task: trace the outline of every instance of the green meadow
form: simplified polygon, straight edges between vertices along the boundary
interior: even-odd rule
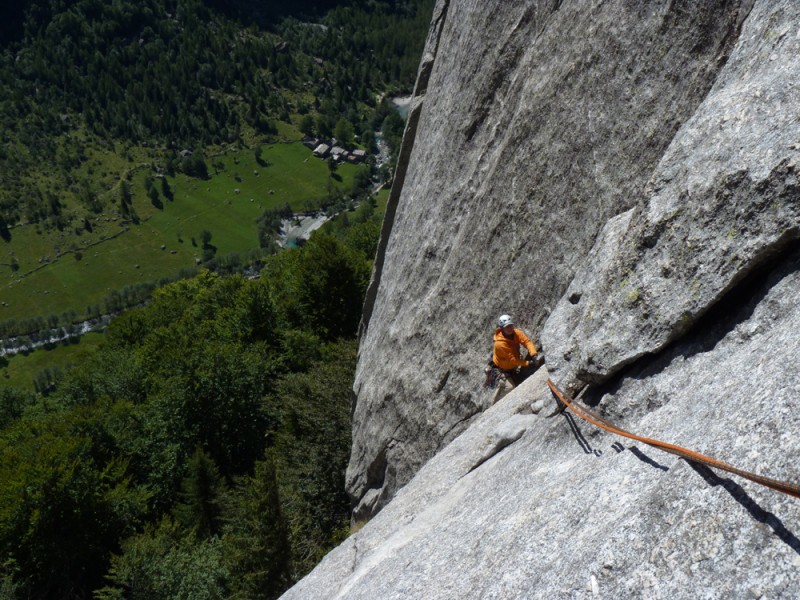
[[[268,157],[283,161],[288,167],[279,175],[276,161],[273,165],[248,179],[234,171],[227,171],[227,164],[235,165],[241,172],[246,156],[227,157],[226,171],[205,182],[180,176],[175,179],[176,194],[173,202],[165,201],[164,211],[152,210],[145,222],[126,231],[117,238],[84,251],[80,261],[70,254],[14,284],[30,294],[38,294],[37,300],[24,315],[45,314],[50,306],[50,312],[64,312],[70,303],[78,308],[110,290],[137,282],[152,281],[193,264],[200,247],[192,246],[191,239],[203,226],[213,232],[212,244],[223,244],[234,251],[247,251],[255,246],[255,220],[264,208],[286,202],[298,209],[296,205],[313,199],[327,185],[328,167],[320,160],[305,162],[304,147],[296,144],[263,151],[262,161]],[[64,343],[54,344],[32,351],[0,358],[0,384],[31,392],[35,389],[34,380],[47,369],[66,369],[81,362],[98,348],[105,337],[100,333],[89,333]],[[290,174],[298,159],[303,166],[294,170],[295,178],[305,174],[316,179],[316,186],[304,186],[305,193],[268,192],[276,188],[291,189]],[[375,196],[378,213],[384,213],[390,190],[382,188]],[[351,179],[356,167],[348,165],[340,169],[343,187]],[[219,200],[233,181],[241,191],[227,200]],[[41,242],[50,236],[35,235],[38,251],[48,251],[51,247]],[[139,257],[139,268],[130,268],[131,255]],[[263,187],[265,181],[275,185],[266,189],[265,201]],[[76,290],[75,283],[86,286],[85,290]],[[32,286],[33,281],[41,286],[38,290]],[[92,277],[102,278],[93,283]],[[95,288],[94,297],[89,291]],[[168,247],[160,249],[162,243]]]
[[[73,310],[79,317],[87,312],[87,307],[99,304],[110,291],[141,283],[154,283],[162,279],[176,277],[182,269],[195,267],[203,256],[201,231],[211,232],[210,245],[216,248],[216,255],[243,254],[259,248],[256,220],[264,210],[289,204],[295,211],[318,207],[334,188],[346,195],[351,188],[358,166],[342,164],[332,176],[325,162],[313,156],[310,150],[299,142],[264,144],[258,161],[254,149],[229,150],[223,154],[206,158],[210,177],[207,181],[180,175],[167,179],[173,198],[159,197],[162,208],[157,208],[146,194],[144,180],[154,172],[148,165],[131,167],[132,208],[140,220],[136,225],[107,208],[113,204],[107,200],[105,212],[90,218],[88,227],[45,232],[34,226],[17,226],[10,231],[11,240],[0,243],[0,321],[62,314]],[[119,195],[118,185],[107,192],[109,199]],[[155,186],[161,193],[161,180],[155,177]],[[11,269],[12,261],[16,261],[18,270]]]

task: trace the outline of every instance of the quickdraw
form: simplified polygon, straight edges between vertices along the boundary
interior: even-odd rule
[[[621,436],[636,440],[669,453],[680,456],[688,460],[703,464],[718,469],[729,472],[759,484],[794,497],[800,498],[800,486],[791,483],[752,473],[732,466],[728,464],[686,448],[628,432],[602,417],[583,407],[579,407],[575,401],[557,387],[552,380],[548,379],[547,383],[554,395],[567,407],[584,420],[594,425]]]

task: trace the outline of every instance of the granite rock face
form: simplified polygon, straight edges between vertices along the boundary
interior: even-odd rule
[[[285,595],[289,599],[746,598],[800,598],[800,500],[723,472],[717,472],[594,427],[567,411],[560,414],[546,384],[548,376],[624,429],[695,450],[749,471],[800,484],[797,398],[800,390],[800,199],[797,174],[800,140],[800,4],[791,0],[691,2],[511,2],[464,0],[438,3],[384,229],[366,307],[355,387],[353,449],[347,477],[356,521],[370,520]],[[509,311],[528,334],[540,339],[548,364],[493,407],[481,385],[495,317]]]
[[[550,366],[565,386],[577,389],[582,383],[599,384],[639,358],[657,352],[695,326],[710,309],[730,295],[746,299],[751,277],[792,251],[800,237],[800,41],[798,37],[796,3],[757,3],[732,54],[702,104],[679,131],[654,172],[639,203],[630,212],[609,223],[592,252],[549,319],[543,335]]]
[[[470,427],[429,461],[380,513],[326,557],[316,569],[283,596],[288,600],[401,600],[605,598],[643,598],[679,600],[702,598],[794,598],[800,596],[800,501],[723,472],[717,473],[647,446],[597,429],[567,412],[558,414],[545,382],[548,374],[543,369],[477,418]],[[634,374],[601,392],[583,396],[604,416],[639,434],[686,446],[746,469],[800,482],[797,400],[800,387],[796,366],[800,340],[795,333],[800,325],[800,251],[794,251],[754,282],[751,300],[731,309],[708,330],[697,328]],[[546,407],[532,415],[530,405]]]
[[[741,39],[753,2],[498,2],[494,0],[440,1],[436,7],[411,116],[366,305],[355,387],[353,446],[347,482],[357,521],[376,513],[419,468],[481,413],[487,403],[480,385],[497,315],[510,312],[531,337],[537,338],[545,321],[586,259],[607,220],[643,203],[649,183],[681,129],[696,116]],[[563,361],[570,338],[560,336],[553,346]],[[779,39],[794,44],[794,29]]]

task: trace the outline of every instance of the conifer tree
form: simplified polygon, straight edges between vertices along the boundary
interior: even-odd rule
[[[236,493],[230,496],[227,511],[226,534],[223,539],[225,554],[232,580],[233,593],[230,597],[235,600],[245,600],[253,598],[268,600],[278,597],[290,584],[290,563],[291,551],[289,541],[288,526],[282,513],[275,468],[272,458],[268,457],[256,464],[255,475],[243,479]]]
[[[181,501],[175,506],[173,513],[177,521],[187,529],[193,530],[196,536],[201,539],[220,533],[221,525],[220,519],[221,511],[219,504],[219,496],[223,488],[223,483],[218,469],[211,458],[199,447],[190,460],[188,467],[189,473],[182,483],[180,494]]]

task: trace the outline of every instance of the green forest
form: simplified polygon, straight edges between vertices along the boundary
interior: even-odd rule
[[[22,355],[0,358],[0,599],[276,599],[350,533],[350,502],[343,488],[350,447],[350,415],[359,319],[382,221],[382,196],[375,196],[376,182],[390,180],[392,166],[375,163],[376,131],[397,151],[404,123],[385,98],[411,91],[434,0],[305,1],[97,0],[36,0],[0,7],[0,252],[0,274],[11,282],[0,299],[0,338],[75,323],[88,316],[114,315],[102,335],[78,337]],[[138,263],[129,272],[116,264],[103,302],[82,310],[80,291],[92,282],[67,275],[117,248]],[[273,240],[278,221],[302,209],[339,214],[297,248],[279,249]],[[335,138],[348,149],[363,148],[370,157],[362,166],[315,163],[300,143],[303,138]],[[4,322],[2,308],[13,309],[16,293],[41,273],[64,280],[64,292],[56,298],[23,301],[25,314]],[[26,359],[38,367],[27,382],[9,378],[11,367]],[[148,236],[165,241],[155,259],[134,254]],[[54,260],[28,268],[55,243],[61,249]],[[56,316],[46,302],[64,303],[76,293],[75,308],[62,304]],[[149,271],[148,260],[164,262]]]
[[[157,284],[193,273],[200,262],[246,267],[275,248],[256,228],[257,217],[235,227],[253,226],[253,244],[213,242],[217,255],[184,249],[174,259],[143,252],[139,237],[155,222],[154,246],[168,245],[171,234],[182,244],[218,223],[197,220],[194,232],[182,231],[177,220],[190,218],[174,212],[199,199],[201,182],[209,181],[206,200],[232,202],[217,189],[225,176],[234,181],[226,192],[254,190],[264,214],[288,206],[294,211],[335,210],[369,196],[374,180],[389,181],[393,164],[375,164],[376,131],[396,150],[404,123],[386,97],[411,91],[433,0],[409,0],[405,2],[321,3],[327,12],[283,14],[277,2],[233,2],[222,12],[203,0],[52,1],[26,4],[26,10],[4,9],[17,28],[6,25],[0,56],[0,242],[7,244],[0,256],[0,337],[39,334],[45,326],[69,327],[104,312],[138,304]],[[306,136],[327,139],[334,135],[343,148],[367,150],[369,158],[360,166],[345,164],[313,175],[293,171],[298,187],[310,179],[326,178],[313,195],[276,191],[269,183],[281,161],[262,157],[263,147],[285,148],[287,153]],[[153,267],[129,277],[120,259],[102,265],[85,260],[101,244],[118,255],[131,248],[129,263]],[[57,307],[53,301],[54,285],[68,301]],[[101,279],[109,286],[76,293]],[[262,185],[241,186],[247,178],[260,178]],[[244,216],[231,213],[222,228]],[[40,309],[31,311],[30,298]],[[310,10],[315,3],[297,5]]]
[[[22,39],[7,36],[0,64],[0,127],[4,135],[0,151],[0,228],[34,221],[62,229],[79,220],[83,213],[101,210],[108,181],[89,170],[93,152],[119,152],[115,144],[159,148],[158,162],[165,171],[182,168],[191,174],[203,174],[197,160],[181,161],[181,149],[207,149],[261,135],[278,135],[278,122],[295,123],[304,133],[332,136],[336,130],[344,144],[352,143],[355,134],[369,147],[376,125],[374,119],[385,115],[376,107],[379,93],[410,87],[415,76],[431,2],[368,2],[366,8],[339,6],[329,11],[319,24],[286,17],[266,28],[225,17],[201,0],[129,0],[30,3],[21,24]]]

